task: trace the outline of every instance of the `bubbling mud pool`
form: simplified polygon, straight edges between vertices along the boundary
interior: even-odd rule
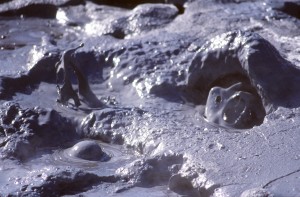
[[[63,194],[71,194],[76,190],[84,192],[86,190],[81,188],[82,185],[86,185],[89,189],[91,185],[103,182],[109,185],[115,183],[115,187],[109,186],[110,190],[100,189],[108,193],[111,193],[115,190],[118,185],[123,188],[122,184],[116,184],[121,179],[115,176],[116,170],[124,166],[124,165],[132,162],[140,157],[140,155],[131,149],[127,149],[120,145],[112,145],[95,140],[89,140],[91,139],[78,142],[72,146],[70,142],[66,145],[70,148],[63,149],[43,148],[38,149],[34,157],[27,161],[22,162],[22,164],[9,164],[3,163],[0,170],[7,173],[0,177],[1,187],[0,185],[1,192],[18,191],[20,186],[23,185],[23,193],[29,192],[33,192],[35,187],[38,188],[40,183],[44,182],[40,189],[36,189],[38,196],[50,196],[47,191],[55,190],[50,195],[59,196]],[[97,154],[92,156],[90,151],[88,154],[93,158],[100,159],[96,161],[90,158],[86,159],[82,159],[80,154],[71,154],[78,145],[82,147],[78,149],[87,148],[82,146],[82,143],[89,144],[88,146],[101,146],[102,153],[101,158],[97,158]],[[74,188],[77,184],[81,185],[80,188]],[[17,170],[20,165],[23,170]],[[28,177],[32,177],[34,179],[29,180]],[[12,185],[6,183],[9,181]],[[47,185],[47,178],[49,182]],[[44,186],[45,191],[42,190]],[[52,180],[57,179],[58,181]]]
[[[77,143],[73,146],[69,148],[63,149],[54,150],[44,149],[38,150],[42,156],[25,163],[26,166],[36,166],[36,164],[45,165],[50,165],[59,167],[60,166],[66,166],[84,169],[91,171],[98,172],[103,175],[111,175],[120,167],[125,163],[129,163],[133,161],[139,157],[137,153],[134,153],[134,151],[129,149],[126,150],[123,146],[113,145],[94,140],[85,140]],[[72,149],[77,145],[83,142],[93,142],[94,147],[96,143],[101,148],[102,154],[100,155],[97,153],[92,155],[91,151],[85,154],[89,154],[89,157],[80,154],[74,154]],[[79,158],[81,157],[89,158],[87,159]],[[46,155],[45,152],[50,152]],[[36,154],[39,155],[39,153]]]

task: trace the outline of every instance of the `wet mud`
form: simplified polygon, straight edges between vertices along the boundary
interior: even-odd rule
[[[80,0],[52,1],[25,1],[11,0],[0,2],[0,103],[0,196],[206,196],[299,196],[300,150],[298,144],[300,137],[298,129],[300,122],[300,67],[300,40],[299,1],[216,1],[180,1],[84,1]]]

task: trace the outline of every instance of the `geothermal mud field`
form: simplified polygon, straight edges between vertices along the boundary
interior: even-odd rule
[[[300,197],[300,0],[138,0],[132,1],[86,0],[1,0],[0,6],[0,196],[104,196],[137,196],[250,197]]]

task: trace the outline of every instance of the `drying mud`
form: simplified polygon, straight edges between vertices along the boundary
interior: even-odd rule
[[[299,196],[300,172],[300,85],[300,2],[296,0],[176,0],[94,1],[90,0],[36,1],[7,0],[0,2],[0,196],[190,196],[194,197],[225,196],[258,197],[262,196],[293,197]]]

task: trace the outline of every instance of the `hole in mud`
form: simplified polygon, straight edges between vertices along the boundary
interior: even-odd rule
[[[194,85],[186,87],[186,88],[189,92],[193,91],[194,92],[198,92],[196,95],[198,96],[198,100],[197,98],[193,99],[195,104],[201,104],[204,100],[204,105],[205,103],[207,98],[210,90],[214,87],[218,87],[227,88],[239,82],[242,82],[243,84],[247,84],[247,91],[251,91],[250,92],[255,94],[257,93],[254,87],[251,86],[251,83],[247,76],[243,75],[239,73],[234,73],[232,74],[224,75],[219,77],[215,80],[210,83],[204,83],[202,82],[206,80],[203,78],[197,79],[197,80],[194,84]],[[201,97],[199,96],[202,95]]]
[[[29,5],[20,9],[7,11],[0,14],[2,16],[9,16],[7,17],[18,16],[34,17],[47,18],[54,18],[56,17],[56,13],[58,9],[55,5],[47,4],[32,4],[34,5]]]
[[[0,44],[0,50],[13,50],[26,46],[26,44],[22,44],[20,43],[21,44],[15,43],[11,43],[13,44]]]
[[[178,10],[178,13],[179,15],[184,14],[185,9],[182,4],[174,4],[174,6],[176,6]]]
[[[117,30],[112,33],[107,34],[110,35],[115,38],[118,39],[124,39],[126,35],[124,31],[120,30]]]
[[[198,110],[200,115],[208,122],[229,129],[249,129],[262,124],[266,114],[266,110],[261,97],[254,86],[253,88],[250,79],[246,75],[239,73],[231,73],[233,74],[222,75],[209,83],[203,83],[206,79],[202,77],[198,78],[190,88],[196,92],[199,92],[199,98],[196,104],[204,105]]]
[[[289,15],[297,18],[300,19],[300,2],[285,2],[283,7],[279,9],[281,11]]]
[[[214,87],[219,86],[217,87],[227,88],[239,82],[243,82],[242,83],[247,85],[248,86],[244,86],[248,88],[247,91],[249,91],[252,93],[257,93],[254,87],[252,87],[251,83],[248,77],[239,73],[232,73],[234,74],[230,74],[223,76],[221,76],[214,81],[210,84],[209,84],[208,88],[209,90]]]

